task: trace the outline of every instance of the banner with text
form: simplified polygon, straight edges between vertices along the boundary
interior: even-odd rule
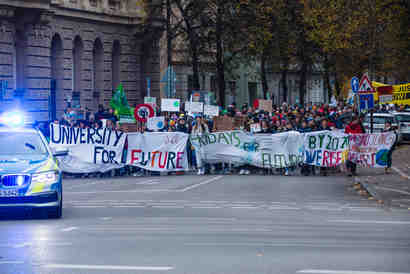
[[[365,167],[387,167],[387,163],[388,155],[389,151],[395,142],[396,140],[396,136],[394,132],[387,132],[383,133],[363,134],[353,134],[349,136],[350,140],[349,160],[358,164]]]
[[[187,134],[175,132],[175,133],[166,132],[162,133],[158,132],[152,133],[128,133],[128,141],[127,164],[132,166],[136,166],[145,169],[153,171],[179,171],[188,170],[188,164],[186,148],[189,135]]]
[[[124,166],[121,162],[124,145],[126,137],[125,133],[104,128],[95,129],[93,128],[84,128],[70,127],[54,124],[50,124],[50,147],[54,149],[67,149],[69,155],[59,158],[59,165],[62,171],[70,173],[80,173],[105,172],[113,169],[120,168]]]
[[[349,147],[349,135],[344,133],[340,131],[320,131],[318,132],[304,133],[304,162],[305,164],[323,167],[334,167],[344,163],[347,158]]]
[[[243,165],[247,164],[264,168],[279,168],[295,166],[303,160],[303,139],[300,133],[294,131],[276,134],[264,134],[254,135],[241,131],[224,131],[200,135],[191,135],[190,140],[195,149],[199,151],[199,155],[202,161],[209,163],[231,163],[235,165]]]

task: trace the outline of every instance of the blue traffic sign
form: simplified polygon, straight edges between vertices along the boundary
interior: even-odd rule
[[[351,88],[353,92],[353,93],[357,93],[359,88],[359,79],[357,77],[353,77],[351,80]]]
[[[360,101],[360,109],[370,109],[374,107],[374,98],[373,94],[361,94],[359,95]]]

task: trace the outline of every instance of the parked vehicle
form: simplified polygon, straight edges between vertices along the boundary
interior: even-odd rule
[[[393,114],[398,122],[399,126],[399,132],[401,136],[401,140],[410,141],[410,112],[394,112]]]

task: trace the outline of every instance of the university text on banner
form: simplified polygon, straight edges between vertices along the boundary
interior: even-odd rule
[[[68,155],[63,157],[59,158],[59,166],[64,172],[73,173],[81,173],[104,172],[124,166],[121,162],[126,137],[125,133],[104,128],[95,129],[93,128],[84,128],[70,127],[54,124],[50,124],[50,144],[51,148],[68,149]]]

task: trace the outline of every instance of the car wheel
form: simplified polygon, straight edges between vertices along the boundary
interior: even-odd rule
[[[62,196],[60,200],[59,206],[53,208],[49,210],[48,215],[49,218],[56,219],[60,219],[62,216],[62,209],[63,205],[62,200]]]

